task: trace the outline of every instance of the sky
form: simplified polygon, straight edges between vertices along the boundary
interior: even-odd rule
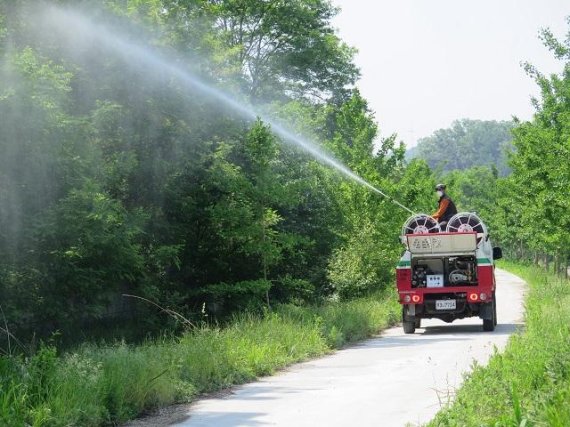
[[[566,17],[570,16],[570,0],[331,0],[332,4],[342,9],[333,22],[341,38],[349,45],[359,49],[355,59],[362,75],[358,87],[374,112],[383,137],[396,133],[409,147],[416,145],[417,139],[431,135],[435,130],[449,127],[454,120],[464,118],[487,120],[509,120],[514,116],[526,121],[532,117],[533,109],[529,99],[539,94],[536,84],[522,69],[521,62],[530,62],[544,73],[561,72],[562,66],[544,46],[538,37],[540,28],[550,28],[560,39],[564,39],[570,30]]]

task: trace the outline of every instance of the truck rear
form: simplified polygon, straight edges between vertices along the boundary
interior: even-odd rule
[[[480,317],[483,322],[483,331],[493,331],[497,323],[494,266],[494,259],[500,257],[500,248],[493,249],[485,226],[475,214],[462,212],[456,215],[449,222],[443,233],[434,219],[425,215],[417,215],[409,219],[404,226],[401,239],[406,249],[397,266],[396,275],[399,300],[402,305],[402,320],[405,333],[414,333],[421,325],[421,318],[437,318],[447,322],[468,317]]]

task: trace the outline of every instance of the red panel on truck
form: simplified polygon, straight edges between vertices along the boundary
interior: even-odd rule
[[[400,290],[404,290],[411,289],[411,269],[409,268],[406,268],[402,269],[396,269],[397,288]]]
[[[485,287],[492,288],[494,284],[493,271],[493,266],[489,265],[490,266],[478,266],[477,271],[479,286]]]

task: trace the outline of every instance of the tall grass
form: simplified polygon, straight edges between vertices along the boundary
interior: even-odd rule
[[[0,358],[0,425],[19,426],[67,426],[72,425],[93,426],[117,424],[156,408],[177,402],[189,402],[201,393],[209,392],[249,381],[295,362],[322,355],[349,342],[370,336],[398,320],[399,306],[392,292],[348,302],[338,302],[312,307],[280,306],[273,312],[260,316],[245,314],[238,316],[224,329],[205,325],[187,333],[178,339],[166,338],[132,346],[123,343],[107,346],[86,345],[60,356],[53,347],[44,347],[31,357],[16,356]]]
[[[430,425],[437,426],[570,426],[570,281],[546,273],[536,267],[504,262],[501,266],[525,279],[529,283],[530,291],[526,301],[525,329],[511,338],[504,352],[493,356],[486,367],[476,366],[456,395],[454,404],[437,415]]]

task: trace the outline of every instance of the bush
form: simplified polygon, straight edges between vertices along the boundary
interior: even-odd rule
[[[358,233],[351,238],[345,246],[335,252],[328,269],[328,277],[341,298],[346,299],[363,296],[379,290],[386,284],[392,282],[394,267],[394,248],[386,245],[384,236],[379,236],[377,228],[369,224],[361,227]]]

